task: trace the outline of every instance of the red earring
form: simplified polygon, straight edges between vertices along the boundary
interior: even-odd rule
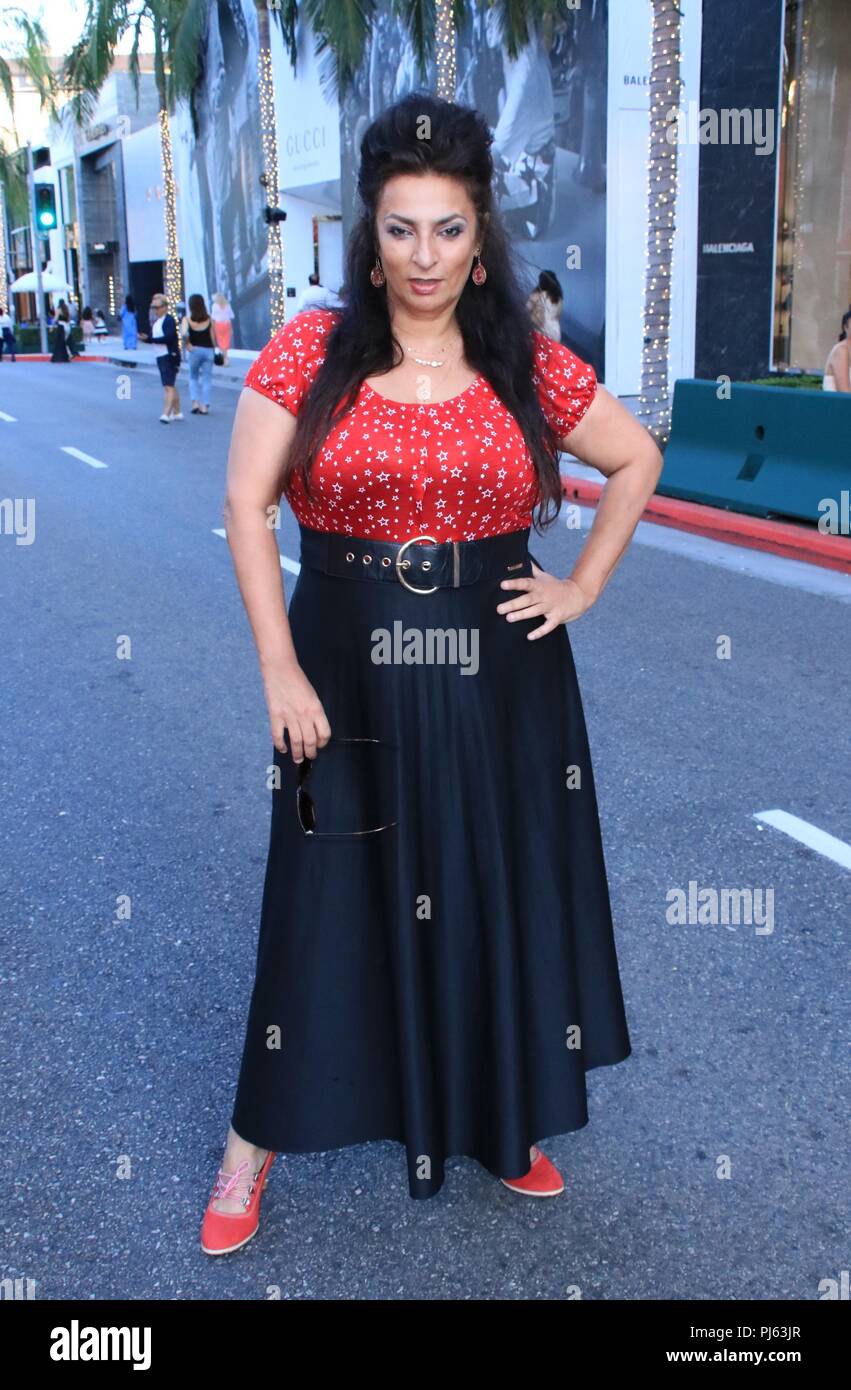
[[[378,257],[376,257],[376,263],[370,273],[370,280],[374,287],[381,287],[385,282],[385,276]]]
[[[485,283],[487,276],[486,270],[481,261],[479,253],[477,251],[476,256],[477,263],[472,270],[472,280],[478,287]]]

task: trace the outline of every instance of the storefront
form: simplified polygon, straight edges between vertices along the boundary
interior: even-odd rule
[[[848,0],[786,0],[783,22],[782,82],[782,114],[778,178],[772,367],[821,372],[830,349],[839,336],[841,317],[851,305],[851,7]]]

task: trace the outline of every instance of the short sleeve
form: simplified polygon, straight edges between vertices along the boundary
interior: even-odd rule
[[[273,336],[254,361],[246,374],[244,385],[255,390],[288,409],[293,415],[297,415],[302,402],[323,361],[327,336],[334,323],[334,316],[328,312],[315,310],[298,313]]]
[[[568,436],[583,417],[596,395],[597,379],[593,366],[579,357],[563,344],[535,330],[535,363],[533,377],[541,406],[548,421],[559,439]]]

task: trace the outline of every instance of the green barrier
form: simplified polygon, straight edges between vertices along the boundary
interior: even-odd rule
[[[730,384],[728,399],[717,381],[682,379],[675,382],[671,431],[657,492],[663,495],[706,503],[753,515],[785,517],[817,522],[826,510],[826,498],[840,504],[842,491],[851,488],[851,394],[801,388],[793,391],[744,383]]]

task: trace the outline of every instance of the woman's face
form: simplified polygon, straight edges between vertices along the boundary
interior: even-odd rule
[[[479,246],[475,208],[463,183],[448,176],[432,174],[410,175],[396,175],[384,185],[376,210],[378,249],[385,275],[390,306],[399,306],[414,314],[444,310],[459,299],[470,273],[475,251]]]

